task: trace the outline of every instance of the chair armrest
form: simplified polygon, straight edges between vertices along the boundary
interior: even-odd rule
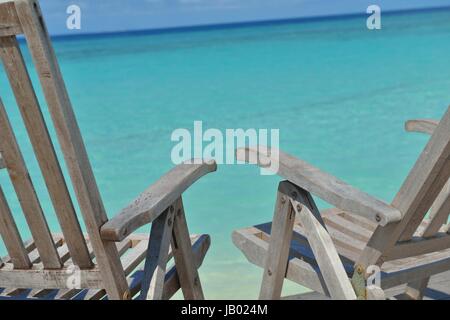
[[[277,174],[294,184],[306,190],[342,210],[363,216],[383,226],[392,222],[397,222],[401,220],[402,216],[399,210],[386,203],[367,194],[353,187],[331,175],[326,173],[315,167],[301,160],[275,149],[271,150],[266,147],[258,146],[260,147],[254,147],[238,149],[236,153],[237,160],[258,165],[267,169],[278,168]]]
[[[405,130],[409,132],[417,132],[432,135],[434,132],[439,123],[439,121],[430,119],[418,119],[416,120],[410,120],[405,123]]]
[[[101,235],[104,240],[117,242],[122,240],[140,227],[153,221],[178,199],[190,186],[203,176],[209,173],[217,170],[217,165],[213,160],[199,164],[184,163],[178,166],[173,169],[151,186],[128,206],[112,219],[106,223],[101,228]]]

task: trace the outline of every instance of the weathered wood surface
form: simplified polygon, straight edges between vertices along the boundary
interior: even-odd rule
[[[429,134],[431,135],[439,124],[439,120],[425,119],[420,119],[416,120],[411,120],[406,122],[405,127],[406,131],[412,132],[416,132]]]
[[[18,269],[29,269],[31,266],[31,262],[29,258],[16,224],[2,189],[0,186],[0,234],[6,247],[12,262],[13,266]]]
[[[296,257],[296,253],[291,247],[290,256],[286,271],[285,278],[292,281],[297,282],[302,278],[302,285],[315,291],[323,293],[327,293],[328,292],[323,278],[318,270],[318,267],[310,264],[302,260],[301,257]],[[266,263],[266,257],[269,247],[269,243],[265,240],[261,239],[261,233],[256,229],[234,231],[232,237],[234,245],[242,251],[248,260],[250,262],[260,267],[264,268]]]
[[[387,226],[379,226],[374,233],[357,263],[364,267],[371,265],[376,265],[382,258],[383,254],[387,253],[398,241],[407,241],[411,239],[423,220],[428,211],[444,188],[450,177],[450,106],[447,111],[434,131],[433,135],[400,189],[393,201],[392,206],[399,209],[402,214],[402,220],[396,223],[392,223]]]
[[[103,286],[98,268],[89,269],[79,271],[82,278],[80,286],[72,289],[63,289],[68,287],[72,269],[73,263],[70,251],[61,234],[54,234],[53,237],[60,258],[64,265],[63,269],[57,270],[44,270],[39,255],[36,251],[34,241],[28,241],[25,246],[25,250],[29,253],[29,258],[33,265],[32,270],[17,270],[10,267],[13,261],[9,256],[4,258],[6,265],[0,269],[0,283],[8,288],[2,295],[14,296],[19,295],[27,289],[14,289],[14,287],[23,288],[30,287],[34,289],[28,293],[28,297],[42,297],[48,294],[53,289],[60,289],[61,298],[72,296],[84,288],[97,288]],[[144,260],[147,246],[144,235],[134,235],[117,244],[117,249],[120,255],[122,255],[129,250],[131,254],[125,257],[130,261],[128,264],[124,262],[125,266],[133,269],[123,271],[130,273]],[[94,254],[90,244],[89,239],[86,239],[90,253],[90,258],[94,258]],[[132,248],[133,241],[144,244],[141,249],[140,247]],[[140,250],[140,254],[135,256],[135,252]],[[45,283],[48,279],[48,284]]]
[[[122,263],[125,272],[128,277],[128,283],[130,287],[131,296],[133,297],[140,293],[144,270],[134,270],[144,259],[147,251],[148,239],[148,235],[133,234],[130,239],[127,239],[117,244],[118,251],[122,258]],[[0,289],[0,299],[20,298],[21,299],[34,299],[38,298],[47,299],[55,299],[96,300],[106,298],[106,291],[102,289],[92,289],[88,290],[72,289],[57,289],[51,290],[45,289],[41,290],[15,289]],[[210,237],[206,235],[192,235],[190,241],[192,243],[193,259],[194,264],[198,269],[202,264],[210,245]],[[174,265],[166,273],[162,300],[166,300],[171,298],[181,287],[177,270]],[[26,245],[27,250],[31,251],[34,243],[31,242]],[[169,252],[169,260],[173,253]],[[129,249],[131,254],[125,254]],[[7,256],[4,261],[10,261]],[[61,246],[61,242],[54,240]],[[130,247],[134,244],[133,248]]]
[[[433,204],[430,211],[428,220],[429,224],[418,232],[420,236],[427,238],[433,236],[441,230],[444,232],[448,231],[449,224],[447,223],[450,212],[450,182],[449,180]],[[413,120],[406,123],[406,130],[412,132],[419,132],[432,135],[440,122],[436,120]],[[408,284],[405,291],[405,298],[416,300],[423,299],[425,291],[431,278],[425,278]]]
[[[450,106],[440,122],[419,121],[407,123],[407,130],[432,133],[432,137],[414,166],[391,205],[374,199],[339,180],[300,160],[276,150],[260,146],[237,149],[237,160],[259,165],[270,170],[337,207],[324,215],[325,227],[315,219],[313,213],[292,201],[297,214],[299,225],[294,227],[294,240],[290,245],[291,252],[287,267],[286,278],[334,298],[346,295],[336,291],[346,285],[347,271],[342,256],[353,261],[355,269],[352,281],[359,281],[355,285],[355,290],[359,291],[360,281],[364,291],[362,295],[358,292],[358,296],[374,299],[383,299],[384,293],[380,288],[374,287],[365,290],[366,269],[370,266],[377,265],[381,267],[381,287],[387,289],[407,284],[405,297],[420,299],[431,276],[450,270],[450,235],[446,223],[450,210],[449,184],[450,174]],[[249,261],[263,267],[265,259],[271,259],[274,253],[269,251],[271,244],[283,240],[282,236],[274,233],[270,235],[262,228],[254,227],[233,232],[233,242],[245,255]],[[307,266],[299,267],[299,263],[307,261],[301,252],[293,253],[297,231],[308,239],[316,260],[309,263],[309,273]],[[351,221],[346,219],[349,214],[360,217]],[[347,284],[345,292],[353,294],[351,286]],[[371,222],[360,223],[362,217],[368,218]],[[264,276],[263,287],[271,283]],[[424,218],[431,208],[430,219]],[[272,223],[275,228],[278,222],[275,218]],[[348,212],[340,214],[340,210]]]
[[[421,255],[447,249],[450,248],[450,235],[446,233],[438,233],[431,237],[427,238],[415,237],[408,241],[405,241],[397,244],[390,250],[385,254],[384,260],[386,261],[400,259],[408,257],[413,256]]]
[[[12,36],[17,35],[22,33],[22,29],[15,9],[13,1],[5,1],[1,0],[0,3],[0,37],[7,36]]]
[[[19,108],[35,152],[37,158],[57,216],[74,262],[81,268],[89,268],[93,266],[84,238],[68,189],[41,110],[18,43],[15,37],[0,38],[0,54]]]
[[[293,199],[292,204],[304,229],[306,238],[307,238],[315,257],[331,297],[334,299],[343,300],[341,299],[350,300],[356,299],[355,293],[332,239],[330,235],[314,216],[308,207],[294,200]]]
[[[444,188],[438,196],[431,209],[430,216],[430,222],[424,231],[422,235],[424,237],[429,237],[435,235],[439,231],[443,224],[447,224],[448,219],[450,212],[450,181],[448,181]]]
[[[62,265],[57,253],[49,228],[30,176],[8,117],[4,105],[0,99],[0,151],[4,160],[12,183],[18,198],[29,227],[45,267],[52,269],[60,268]]]
[[[172,206],[171,209],[168,209],[156,219],[153,221],[151,229],[150,237],[144,271],[144,279],[141,294],[141,300],[162,300],[166,270],[173,227],[174,210]]]
[[[278,168],[277,174],[298,186],[301,187],[336,207],[343,210],[364,216],[382,225],[401,220],[402,216],[399,210],[382,201],[375,198],[353,187],[333,176],[303,161],[278,150],[275,152],[262,146],[257,147],[253,147],[238,149],[236,153],[237,160],[259,165],[266,168],[268,163],[273,167]]]
[[[142,287],[142,283],[144,276],[144,270],[139,270],[133,273],[134,269],[129,268],[134,264],[130,262],[136,258],[132,256],[127,256],[121,260],[128,277],[128,281],[130,288],[131,296],[133,297],[139,294]],[[210,237],[206,235],[195,235],[190,237],[190,242],[192,243],[194,263],[198,269],[203,262],[203,260],[210,246]],[[169,300],[180,288],[180,284],[178,274],[174,265],[166,274],[162,300]],[[91,290],[79,297],[86,300],[96,300],[105,297],[106,293],[104,290]],[[144,242],[140,242],[137,246],[142,245],[144,250],[144,259],[146,254],[147,244]],[[141,251],[140,248],[136,247],[136,254]],[[172,257],[172,252],[169,252],[168,260]],[[148,244],[148,237],[146,237],[146,241]]]
[[[39,78],[64,156],[79,204],[95,254],[97,263],[102,271],[103,281],[111,299],[129,299],[128,285],[120,263],[120,259],[115,244],[101,239],[100,228],[108,219],[94,176],[87,153],[66,88],[44,21],[38,2],[33,0],[15,0],[15,7]]]
[[[401,285],[407,282],[419,280],[444,272],[450,268],[450,251],[448,250],[422,256],[384,263],[382,270],[382,288],[387,289]],[[317,265],[311,261],[310,254],[303,249],[299,250],[299,233],[306,233],[312,228],[305,226],[301,227],[295,226],[293,240],[292,244],[291,242],[289,263],[287,267],[286,278],[319,292],[327,292],[328,290],[324,284],[324,278]],[[233,241],[238,248],[243,252],[249,261],[259,266],[264,267],[269,244],[268,242],[270,229],[270,223],[266,226],[258,226],[233,232]],[[331,235],[335,244],[339,254],[349,257],[348,250],[354,250],[354,261],[359,257],[364,247],[357,249],[353,248],[354,244],[345,241],[350,241],[351,237],[336,239],[336,235],[334,227],[327,223],[327,228]],[[341,258],[348,275],[351,276],[354,262],[347,263],[341,256]],[[328,223],[328,218],[325,218],[325,222]],[[349,225],[349,219],[348,221],[345,225]]]
[[[203,300],[204,298],[203,290],[198,272],[198,268],[193,255],[193,250],[190,239],[190,235],[184,210],[182,199],[180,198],[174,203],[174,214],[175,212],[173,231],[171,243],[172,250],[180,284],[182,289],[183,295],[186,300]]]
[[[93,288],[88,292],[94,297],[102,295],[102,288],[110,300],[131,299],[127,277],[145,258],[145,239],[128,241],[104,239],[101,235],[101,228],[108,220],[76,119],[39,5],[38,0],[18,0],[10,1],[0,0],[0,54],[45,181],[54,207],[64,234],[65,241],[62,246],[54,243],[5,110],[0,100],[0,167],[6,167],[24,212],[34,240],[31,252],[22,244],[5,199],[1,199],[1,235],[7,238],[6,243],[10,256],[0,260],[0,284],[10,287],[6,294],[21,293],[23,288],[32,288],[30,296],[41,297],[58,288],[58,296],[67,298],[72,297],[83,288]],[[16,33],[23,33],[39,79],[78,202],[88,234],[86,241],[81,229],[45,122],[16,37]],[[173,170],[172,174],[154,189],[164,194],[156,206],[161,205],[170,198],[172,203],[194,182],[206,173],[217,170],[214,161],[197,165],[193,163],[194,171],[186,170],[189,174],[178,176],[181,166]],[[184,261],[192,249],[183,242],[189,242],[188,228],[181,225],[178,236],[183,243],[179,247],[178,258],[181,262],[179,279],[172,276],[172,285],[175,279],[184,286],[187,278],[182,275],[189,268],[195,266]],[[164,242],[153,242],[160,251],[158,262],[166,261],[172,235],[172,229],[164,231]],[[81,267],[81,284],[73,288],[66,282],[70,279],[69,268],[74,266]],[[150,297],[160,298],[164,293],[165,269],[157,274],[158,281]],[[122,265],[121,256],[129,247],[131,252]],[[197,275],[192,272],[195,284],[200,282]],[[145,198],[154,196],[144,193]],[[152,222],[160,213],[146,223]],[[92,260],[95,255],[95,266]]]
[[[56,270],[49,270],[40,265],[34,265],[30,270],[18,270],[14,269],[13,265],[6,263],[2,268],[0,275],[0,283],[6,287],[14,287],[25,288],[30,287],[38,289],[40,288],[45,289],[53,288],[57,289],[66,287],[72,276],[72,269],[66,267]],[[103,286],[100,272],[98,268],[94,268],[89,270],[80,270],[79,273],[81,281],[78,288],[97,288]]]
[[[41,262],[39,254],[37,250],[36,245],[33,239],[25,241],[24,245],[27,252],[30,260],[33,264]],[[13,296],[20,295],[28,289],[20,288],[6,288],[0,295],[1,296]],[[63,237],[58,234],[53,234],[53,237],[55,245],[58,248],[63,245]],[[7,256],[3,259],[8,262],[12,262],[11,257]]]
[[[181,164],[173,169],[151,186],[128,206],[112,219],[102,226],[101,230],[102,238],[109,241],[120,241],[143,225],[150,223],[155,219],[171,205],[195,182],[203,176],[216,170],[218,165],[213,161],[209,161],[201,164]]]
[[[271,237],[269,243],[268,253],[265,257],[266,260],[259,298],[262,300],[274,300],[280,298],[288,264],[288,260],[295,219],[295,213],[289,200],[291,188],[289,182],[281,182],[278,189],[273,221],[271,231]]]
[[[448,271],[431,277],[430,283],[424,291],[423,296],[423,300],[450,300],[450,271]],[[325,295],[315,292],[307,292],[302,294],[283,297],[282,299],[287,300],[326,300],[330,298]],[[399,286],[385,290],[384,291],[388,299],[395,300],[399,300],[410,299],[404,295],[405,287],[403,284],[403,286]]]

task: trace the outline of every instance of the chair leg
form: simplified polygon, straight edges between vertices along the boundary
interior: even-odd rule
[[[303,197],[298,197],[295,199],[291,200],[292,205],[304,228],[306,237],[313,252],[329,293],[332,299],[343,300],[353,300],[357,298],[354,290],[337,251],[329,233],[316,217],[316,216],[310,209],[310,203],[302,203],[303,199],[310,199],[304,193]]]
[[[426,278],[420,280],[409,283],[408,284],[406,288],[405,293],[408,297],[414,300],[422,300],[424,296],[425,291],[428,286],[430,279],[431,278]]]
[[[182,200],[180,197],[174,204],[175,212],[175,217],[172,238],[172,250],[181,288],[185,299],[188,300],[204,300],[204,296],[196,264],[190,239],[190,236],[184,210]]]
[[[289,252],[295,219],[295,214],[289,200],[289,194],[290,184],[287,182],[281,182],[279,185],[275,210],[271,232],[268,252],[266,258],[266,262],[259,299],[264,300],[273,300],[280,299],[284,280],[288,264]]]
[[[173,206],[169,209],[168,209],[155,220],[152,224],[151,232],[148,247],[147,255],[145,263],[140,299],[143,300],[161,300],[163,296],[164,285],[170,245],[170,238],[172,234],[173,224],[174,210]]]

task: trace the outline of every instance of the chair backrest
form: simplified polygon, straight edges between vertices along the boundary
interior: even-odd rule
[[[377,228],[364,251],[359,263],[362,265],[379,264],[384,261],[423,254],[450,248],[450,235],[439,233],[439,229],[447,221],[450,210],[449,180],[450,176],[450,107],[449,107],[422,153],[392,203],[395,208],[399,209],[403,217],[400,222]],[[431,219],[423,225],[424,219],[429,211]],[[416,235],[424,239],[415,239],[414,243],[407,243]]]
[[[104,285],[111,298],[121,299],[127,296],[128,288],[115,243],[103,241],[98,230],[107,221],[107,217],[73,110],[50,40],[38,2],[34,0],[0,0],[0,55],[38,161],[73,262],[82,269],[88,269],[94,267],[59,163],[26,66],[16,36],[24,34],[51,116],[52,120],[84,220],[91,245],[95,255],[95,264],[100,268]],[[0,101],[0,147],[4,162],[21,205],[44,267],[48,269],[58,269],[63,267],[36,194],[3,104]],[[0,189],[0,214],[6,223],[0,223],[0,230],[9,254],[16,268],[26,269],[31,268],[31,264],[3,194]]]

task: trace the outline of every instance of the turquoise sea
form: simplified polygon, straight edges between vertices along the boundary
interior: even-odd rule
[[[450,103],[450,10],[383,15],[383,30],[370,32],[366,27],[366,16],[313,20],[230,28],[218,28],[165,33],[136,33],[55,39],[54,44],[108,213],[111,217],[173,166],[169,155],[174,144],[170,139],[172,131],[178,128],[193,129],[194,120],[203,120],[205,128],[257,128],[280,129],[281,148],[318,166],[367,192],[390,202],[428,139],[424,136],[404,133],[404,121],[413,118],[439,118]],[[206,298],[257,298],[262,270],[249,264],[231,242],[231,233],[235,229],[271,220],[279,177],[260,175],[256,167],[221,165],[217,173],[205,177],[185,194],[184,200],[191,233],[211,233],[213,245],[200,271]],[[21,120],[2,69],[0,75],[0,94],[8,110],[52,230],[59,231],[56,219]],[[30,235],[7,175],[2,171],[0,181],[25,239]],[[288,283],[284,294],[296,293],[305,289]],[[40,96],[48,120],[44,99]],[[327,204],[318,202],[323,209]]]

